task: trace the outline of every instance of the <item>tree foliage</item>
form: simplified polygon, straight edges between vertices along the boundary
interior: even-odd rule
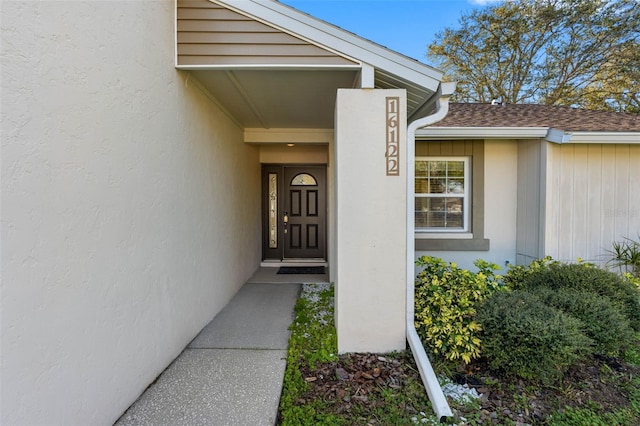
[[[640,0],[511,0],[465,14],[459,20],[459,28],[448,28],[436,35],[435,42],[429,46],[429,57],[453,79],[458,81],[457,101],[470,102],[489,102],[496,98],[511,103],[535,103],[580,106],[591,108],[640,113]]]

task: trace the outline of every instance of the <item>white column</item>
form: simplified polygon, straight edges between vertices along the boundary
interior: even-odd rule
[[[406,349],[405,299],[406,269],[406,171],[404,166],[406,151],[406,90],[340,89],[337,96],[336,109],[335,172],[336,176],[336,262],[332,264],[336,285],[336,321],[339,352],[383,352]]]

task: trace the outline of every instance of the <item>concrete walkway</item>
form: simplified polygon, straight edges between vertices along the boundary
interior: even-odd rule
[[[262,268],[240,290],[226,307],[209,323],[181,354],[125,413],[115,425],[273,425],[276,418],[285,367],[289,333],[288,328],[293,318],[293,309],[300,290],[300,282],[324,282],[325,276],[276,276],[275,272]]]

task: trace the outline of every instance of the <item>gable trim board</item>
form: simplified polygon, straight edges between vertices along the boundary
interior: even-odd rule
[[[627,144],[640,144],[640,132],[596,132],[588,131],[572,132],[546,127],[430,127],[416,131],[416,138],[423,140],[445,139],[449,140],[464,139],[521,139],[538,138],[558,144],[577,143],[614,144],[618,143]]]

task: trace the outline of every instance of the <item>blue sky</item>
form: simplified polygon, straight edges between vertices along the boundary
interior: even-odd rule
[[[382,45],[386,47],[423,62],[430,63],[426,56],[427,46],[433,39],[436,33],[446,27],[455,27],[462,13],[497,2],[495,0],[280,0],[281,2]]]

